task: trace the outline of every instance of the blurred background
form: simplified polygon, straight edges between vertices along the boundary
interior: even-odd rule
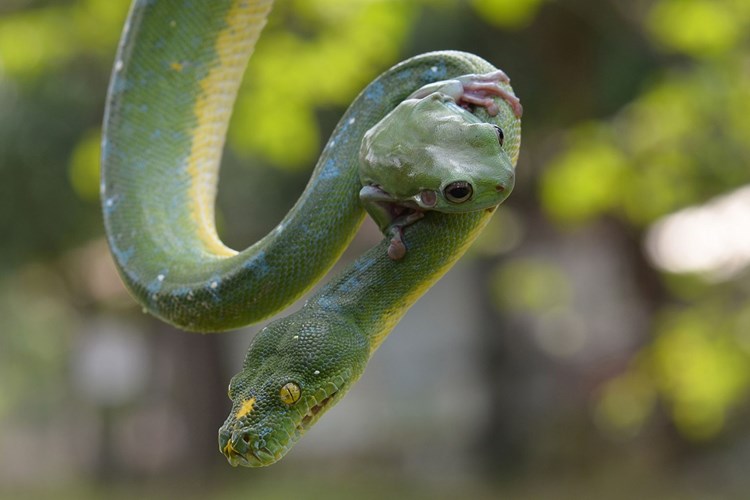
[[[280,463],[263,470],[231,469],[217,449],[216,432],[230,409],[225,390],[257,328],[206,336],[177,331],[143,314],[120,284],[104,243],[98,198],[98,158],[103,100],[128,0],[1,0],[0,17],[0,497],[7,498],[358,498],[750,498],[750,272],[750,3],[746,0],[412,0],[279,0],[253,58],[235,110],[223,163],[218,216],[222,235],[231,246],[245,247],[273,227],[299,196],[317,156],[341,113],[368,81],[395,62],[430,49],[459,49],[477,53],[508,72],[525,108],[523,141],[515,191],[465,258],[413,308],[373,358],[360,382]],[[369,221],[345,257],[351,259],[380,238]]]

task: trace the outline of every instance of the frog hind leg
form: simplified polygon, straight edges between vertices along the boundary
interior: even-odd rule
[[[366,185],[360,190],[360,198],[364,207],[386,237],[391,240],[387,252],[389,257],[393,260],[401,260],[406,254],[407,248],[404,239],[403,228],[415,222],[424,217],[424,211],[415,206],[402,203],[378,186]]]

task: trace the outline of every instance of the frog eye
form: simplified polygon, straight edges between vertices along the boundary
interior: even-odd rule
[[[497,130],[496,131],[497,135],[500,146],[503,146],[504,140],[504,135],[503,131],[500,127],[496,126],[493,127]]]
[[[456,181],[446,186],[443,192],[447,200],[452,203],[462,203],[470,199],[473,193],[473,188],[471,184],[465,181]]]
[[[420,200],[425,207],[434,207],[437,202],[437,196],[434,190],[423,190],[420,194]]]
[[[301,394],[301,390],[298,384],[292,382],[288,382],[280,389],[279,396],[281,400],[284,404],[291,405],[297,402],[300,398]]]

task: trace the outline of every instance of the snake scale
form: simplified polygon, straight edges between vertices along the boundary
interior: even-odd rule
[[[227,248],[218,237],[213,216],[220,160],[231,110],[244,70],[271,8],[272,0],[134,0],[123,33],[110,82],[103,131],[101,196],[107,240],[120,275],[134,298],[150,313],[182,329],[203,332],[224,331],[257,322],[286,307],[322,278],[348,245],[365,215],[359,197],[361,185],[357,167],[359,150],[365,133],[419,87],[465,74],[493,72],[495,68],[477,56],[452,50],[415,56],[386,71],[364,89],[342,117],[320,157],[304,192],[282,221],[269,234],[242,252]],[[371,249],[311,297],[300,310],[265,327],[252,342],[241,372],[233,378],[228,391],[234,407],[219,433],[219,447],[232,465],[261,466],[277,462],[310,426],[347,391],[361,375],[371,355],[413,303],[455,263],[487,223],[495,207],[463,213],[430,212],[403,231],[408,251],[399,261],[388,256],[388,239]],[[506,101],[499,100],[499,113],[491,117],[480,106],[472,111],[481,120],[501,126],[505,133],[504,149],[514,166],[520,146],[520,120]]]

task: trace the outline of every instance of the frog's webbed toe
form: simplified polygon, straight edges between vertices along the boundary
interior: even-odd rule
[[[507,84],[511,81],[503,71],[498,70],[489,73],[481,74],[468,74],[449,80],[432,83],[424,86],[410,95],[409,99],[421,99],[433,94],[439,93],[455,101],[457,105],[470,109],[473,105],[485,108],[489,116],[496,116],[499,112],[499,108],[493,97],[499,97],[506,101],[511,107],[515,116],[519,119],[524,111],[518,97],[504,88],[502,84]]]
[[[393,260],[399,260],[403,258],[406,254],[406,248],[405,243],[403,239],[403,231],[400,227],[394,226],[392,228],[392,235],[387,251],[389,258]]]
[[[463,88],[463,94],[455,97],[459,105],[466,104],[484,107],[489,115],[494,116],[498,115],[499,109],[492,97],[499,97],[506,101],[511,107],[516,117],[520,118],[523,112],[523,109],[519,99],[500,85],[502,83],[506,84],[510,81],[506,74],[500,70],[480,75],[475,74],[462,76],[457,78],[461,83]]]
[[[393,260],[401,260],[406,254],[407,249],[404,239],[403,228],[415,222],[424,217],[424,212],[420,210],[411,210],[408,214],[397,219],[387,228],[386,236],[391,235],[390,243],[387,252],[389,257]]]

